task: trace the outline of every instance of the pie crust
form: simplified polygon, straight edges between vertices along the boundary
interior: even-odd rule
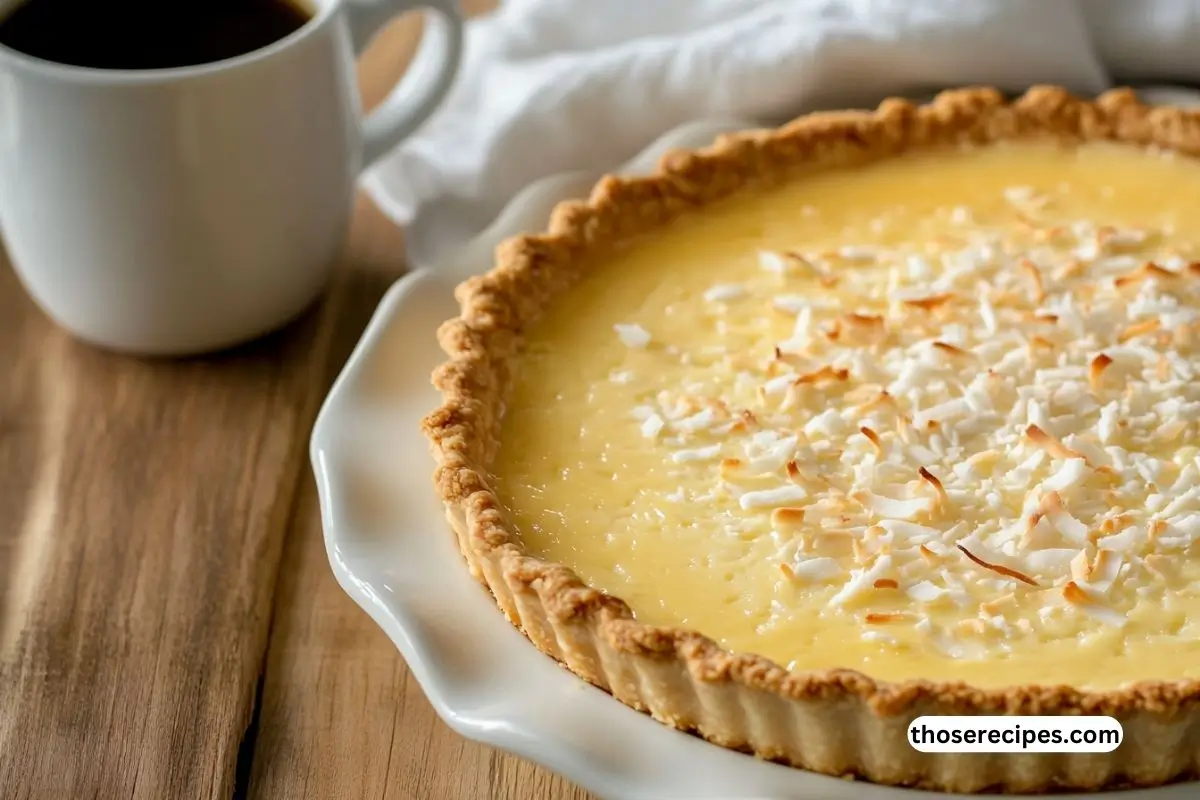
[[[498,248],[495,269],[458,287],[461,316],[442,325],[438,338],[449,359],[433,373],[444,403],[423,422],[437,465],[434,480],[470,571],[491,591],[504,614],[542,651],[629,706],[721,746],[820,773],[945,791],[1022,793],[1158,785],[1200,775],[1200,681],[1144,682],[1108,692],[1038,684],[995,690],[948,682],[881,682],[847,669],[794,674],[760,656],[728,652],[697,631],[652,627],[637,621],[625,601],[588,586],[569,568],[530,556],[508,525],[485,476],[497,450],[500,418],[523,328],[566,291],[614,244],[649,233],[676,216],[751,186],[770,186],[818,165],[825,168],[869,162],[919,147],[1038,138],[1071,141],[1108,140],[1200,155],[1200,114],[1141,104],[1130,90],[1114,90],[1093,101],[1079,100],[1058,87],[1037,87],[1011,103],[993,89],[946,91],[925,107],[888,99],[876,111],[810,114],[778,129],[734,134],[701,151],[668,153],[649,178],[603,178],[586,201],[565,202],[556,208],[547,233],[510,239]],[[1058,754],[940,754],[916,752],[907,741],[907,725],[919,715],[1111,715],[1122,722],[1125,742],[1114,753]]]

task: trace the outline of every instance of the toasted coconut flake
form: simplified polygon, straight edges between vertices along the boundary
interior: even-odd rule
[[[896,580],[889,578],[881,578],[874,581],[873,588],[881,590],[895,590],[899,588],[899,584]]]
[[[1035,238],[1040,242],[1047,242],[1064,236],[1068,233],[1068,229],[1062,225],[1057,225],[1041,229],[1035,232]]]
[[[1198,329],[1196,324],[1189,325],[1178,325],[1172,332],[1173,338],[1173,342],[1176,348],[1184,352],[1191,352],[1197,343],[1197,338]]]
[[[866,343],[877,344],[883,340],[887,334],[886,324],[883,316],[871,314],[853,313],[843,315],[842,320],[845,324],[844,330],[856,341]]]
[[[1029,258],[1023,258],[1019,263],[1019,267],[1029,280],[1032,286],[1033,301],[1039,304],[1045,300],[1046,293],[1042,276],[1038,267]]]
[[[1087,591],[1074,581],[1069,581],[1064,587],[1062,593],[1065,600],[1088,615],[1114,626],[1123,626],[1126,621],[1125,617],[1112,609],[1099,604]]]
[[[1031,351],[1042,350],[1053,350],[1057,349],[1057,345],[1051,341],[1039,335],[1033,335],[1029,341],[1029,346]]]
[[[720,462],[719,469],[720,476],[724,479],[728,479],[739,472],[744,463],[740,458],[725,458]]]
[[[825,278],[834,277],[821,265],[794,251],[789,250],[784,252],[764,251],[759,251],[758,256],[759,267],[767,271],[782,275],[794,274],[798,272],[806,273],[819,278]]]
[[[791,566],[785,563],[780,563],[778,566],[783,575],[790,580],[796,578],[795,573]]]
[[[1166,532],[1168,525],[1166,521],[1161,519],[1153,519],[1148,522],[1147,538],[1153,544],[1162,534]]]
[[[905,612],[870,612],[865,615],[865,620],[867,624],[885,624],[905,621],[911,619],[911,615]]]
[[[919,547],[919,551],[921,555],[927,563],[934,564],[940,562],[940,557],[935,553],[925,544],[921,544]]]
[[[1052,457],[1064,460],[1076,458],[1084,459],[1086,464],[1086,456],[1068,447],[1057,438],[1046,432],[1036,425],[1029,425],[1025,431],[1025,435],[1031,442],[1044,450]]]
[[[781,507],[773,510],[771,514],[771,522],[774,527],[794,527],[803,523],[805,518],[805,509],[800,507]]]
[[[919,309],[926,312],[932,312],[937,310],[956,299],[954,293],[940,293],[921,298],[902,299],[901,303],[906,306]]]
[[[1106,353],[1100,353],[1091,360],[1089,370],[1089,384],[1093,391],[1097,391],[1101,387],[1101,383],[1104,371],[1113,363],[1113,359]]]
[[[848,389],[843,396],[843,400],[850,406],[855,407],[867,402],[876,400],[882,388],[879,384],[873,383],[860,383],[852,388]]]
[[[788,478],[795,484],[802,487],[806,484],[805,476],[804,476],[795,460],[789,460],[785,467]]]
[[[1050,516],[1062,512],[1064,508],[1061,498],[1057,491],[1048,491],[1040,496],[1038,500],[1037,512],[1045,516]]]
[[[867,538],[886,536],[889,531],[879,524],[873,524],[866,527],[863,531],[863,535]]]
[[[1088,540],[1088,529],[1084,524],[1067,511],[1057,491],[1049,491],[1040,498],[1037,512],[1046,518],[1060,534],[1077,543],[1082,543]]]
[[[841,606],[859,596],[871,587],[876,579],[884,577],[892,570],[893,564],[891,555],[879,555],[870,566],[852,570],[850,578],[836,594],[830,598],[829,603],[835,606]]]
[[[1135,247],[1146,242],[1150,235],[1146,231],[1137,229],[1118,230],[1109,226],[1100,229],[1101,240],[1103,244],[1111,248],[1124,248]]]
[[[1025,319],[1030,322],[1046,324],[1057,324],[1060,318],[1059,315],[1041,310],[1029,312],[1025,315]]]
[[[1114,279],[1114,286],[1122,288],[1136,284],[1151,278],[1171,279],[1179,277],[1177,273],[1164,268],[1153,262],[1146,261],[1138,269]]]
[[[1127,512],[1121,512],[1115,516],[1106,518],[1101,526],[1101,531],[1106,534],[1114,534],[1124,529],[1133,524],[1134,520],[1133,516]]]
[[[1064,281],[1068,279],[1080,276],[1086,271],[1086,266],[1080,259],[1071,259],[1054,274],[1054,278],[1059,281]]]
[[[843,318],[847,324],[854,326],[859,326],[873,329],[883,327],[885,323],[884,316],[877,314],[868,314],[853,312],[843,314]]]
[[[1124,343],[1130,340],[1153,332],[1159,329],[1162,323],[1160,319],[1154,318],[1135,323],[1128,326],[1119,333],[1117,338],[1119,343]]]
[[[1045,520],[1044,514],[1041,510],[1036,510],[1025,517],[1024,524],[1019,542],[1021,547],[1027,549],[1035,546],[1045,535],[1045,527],[1040,524]],[[1043,533],[1039,538],[1039,532]]]
[[[931,346],[939,352],[952,357],[974,359],[974,354],[955,345],[942,341],[934,341]]]
[[[956,544],[956,547],[961,551],[973,562],[983,568],[1009,578],[1014,579],[1035,587],[1040,586],[1034,579],[1017,570],[1001,565],[992,563],[984,560],[975,555],[962,544]]]
[[[896,411],[898,407],[894,398],[885,390],[880,390],[876,395],[857,406],[853,410],[857,413],[864,414],[876,408],[886,407]]]
[[[881,455],[884,453],[884,448],[881,440],[879,436],[874,430],[867,426],[861,426],[859,429],[863,436],[867,438],[873,446],[878,454]]]
[[[1108,549],[1101,549],[1097,551],[1088,575],[1088,580],[1094,584],[1106,587],[1116,579],[1123,563],[1122,557],[1117,553]]]
[[[1015,606],[1016,602],[1016,595],[1011,592],[981,603],[980,608],[989,615],[996,615],[1010,607]]]
[[[780,255],[785,259],[794,265],[809,269],[815,272],[820,270],[815,261],[811,260],[795,250],[786,250]]]
[[[816,384],[824,382],[837,381],[846,381],[849,377],[849,370],[844,368],[835,368],[829,365],[825,365],[814,371],[800,375],[793,382],[794,387],[809,384]]]
[[[926,467],[922,466],[918,470],[919,476],[929,484],[931,485],[936,493],[938,506],[943,509],[949,508],[951,504],[951,500],[941,480],[933,474]]]
[[[1141,266],[1147,275],[1151,277],[1169,279],[1180,277],[1180,273],[1163,267],[1156,263],[1151,261],[1147,261]]]

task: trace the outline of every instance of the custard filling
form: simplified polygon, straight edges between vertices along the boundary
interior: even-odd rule
[[[644,623],[695,628],[731,650],[761,654],[793,669],[854,668],[881,679],[965,680],[983,686],[1034,683],[1106,688],[1134,681],[1200,677],[1200,391],[1195,381],[1200,315],[1200,162],[1118,146],[1021,144],[907,156],[806,178],[783,188],[717,203],[612,254],[530,330],[506,409],[493,481],[526,547],[540,558],[569,565],[587,582],[626,600]]]

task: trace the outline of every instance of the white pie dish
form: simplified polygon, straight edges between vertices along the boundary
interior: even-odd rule
[[[878,800],[948,796],[844,781],[759,761],[674,731],[628,708],[557,666],[507,623],[491,599],[468,574],[429,480],[433,465],[418,424],[421,417],[438,404],[439,396],[428,383],[431,370],[445,358],[433,337],[438,324],[458,313],[450,291],[463,277],[489,269],[493,245],[510,234],[543,228],[553,204],[587,191],[596,176],[574,175],[544,180],[520,195],[490,229],[434,270],[422,270],[405,277],[389,290],[321,411],[312,438],[312,456],[320,494],[327,549],[338,581],[393,639],[440,716],[457,732],[539,762],[606,798],[673,797],[702,798],[813,798]],[[669,134],[620,171],[646,172],[663,149],[707,144],[718,131],[751,127],[742,121],[693,124]],[[1165,800],[1194,796],[1196,783],[1120,794],[1122,798]]]

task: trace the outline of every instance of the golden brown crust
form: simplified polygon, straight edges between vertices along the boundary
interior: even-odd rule
[[[501,407],[523,328],[588,271],[600,253],[686,212],[747,187],[779,183],[808,170],[866,162],[916,148],[1037,137],[1070,141],[1109,140],[1200,155],[1200,114],[1142,105],[1129,90],[1112,91],[1093,101],[1078,100],[1059,88],[1038,87],[1011,103],[991,88],[945,92],[925,107],[888,99],[876,111],[812,114],[773,131],[756,131],[723,137],[708,149],[665,154],[653,176],[634,178],[604,178],[586,201],[564,202],[554,211],[548,233],[514,238],[498,247],[495,270],[462,284],[456,293],[463,313],[440,328],[439,341],[450,359],[433,374],[445,402],[423,422],[438,465],[434,479],[473,575],[489,587],[507,616],[542,650],[629,705],[719,744],[808,769],[894,784],[963,791],[998,790],[1016,792],[1160,784],[1200,773],[1200,681],[1146,682],[1113,691],[1085,691],[1059,685],[982,689],[959,683],[916,681],[886,684],[849,669],[794,674],[759,656],[731,653],[694,631],[650,627],[637,621],[625,602],[588,586],[568,568],[536,559],[523,551],[487,484],[487,470],[496,449]],[[908,746],[905,731],[910,720],[924,714],[1110,714],[1123,722],[1126,743],[1113,754],[997,755],[920,754]]]

